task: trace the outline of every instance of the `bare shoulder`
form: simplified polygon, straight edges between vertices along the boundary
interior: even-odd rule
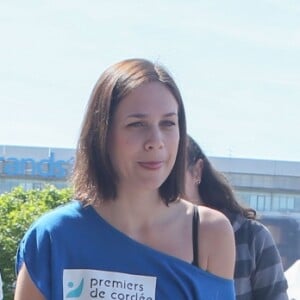
[[[200,228],[200,241],[204,239],[210,243],[207,245],[214,247],[221,247],[223,248],[228,245],[231,246],[234,244],[234,235],[232,227],[228,218],[222,213],[218,211],[202,206],[198,208],[199,210],[200,220],[199,224]]]
[[[216,210],[203,206],[199,207],[198,206],[200,218],[200,222],[201,226],[210,232],[223,233],[228,232],[226,231],[232,232],[232,227],[229,220],[228,219],[224,214]]]
[[[212,232],[215,230],[219,233],[222,227],[225,231],[232,231],[232,228],[230,222],[226,216],[222,213],[216,210],[203,206],[198,206],[198,208],[200,219],[201,228],[210,231],[208,232]],[[188,214],[192,214],[195,205],[185,200],[181,199],[180,203],[181,203],[184,208],[185,213]]]
[[[198,208],[200,217],[199,228],[199,255],[202,268],[203,267],[208,271],[224,278],[232,279],[234,270],[235,258],[235,245],[233,229],[227,217],[221,212],[202,206]]]

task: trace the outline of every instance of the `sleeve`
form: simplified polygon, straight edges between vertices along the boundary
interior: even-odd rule
[[[268,229],[263,225],[259,225],[253,239],[252,249],[255,254],[254,271],[251,278],[253,298],[257,300],[288,300],[287,291],[287,282],[285,277],[280,255],[272,236]]]
[[[17,275],[24,262],[32,280],[36,286],[41,292],[45,297],[46,299],[50,299],[51,289],[51,237],[49,232],[43,228],[42,228],[37,225],[31,227],[26,233],[21,241],[17,251],[15,268]]]

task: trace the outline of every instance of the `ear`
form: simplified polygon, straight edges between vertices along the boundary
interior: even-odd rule
[[[203,168],[204,164],[203,160],[199,158],[196,162],[193,169],[193,177],[200,181],[201,183]]]

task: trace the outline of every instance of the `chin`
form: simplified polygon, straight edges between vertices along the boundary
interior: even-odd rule
[[[143,184],[146,189],[149,190],[159,190],[159,189],[163,183],[164,182],[158,181],[160,182],[156,181],[147,181],[149,182],[144,182]]]

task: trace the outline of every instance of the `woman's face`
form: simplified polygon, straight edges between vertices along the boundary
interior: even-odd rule
[[[158,189],[166,179],[170,173],[174,165],[176,159],[180,137],[178,119],[178,105],[176,99],[168,89],[160,83],[156,82],[152,82],[143,85],[135,89],[124,98],[120,102],[115,112],[109,136],[109,148],[111,161],[119,179],[118,184],[119,187],[149,189]]]

